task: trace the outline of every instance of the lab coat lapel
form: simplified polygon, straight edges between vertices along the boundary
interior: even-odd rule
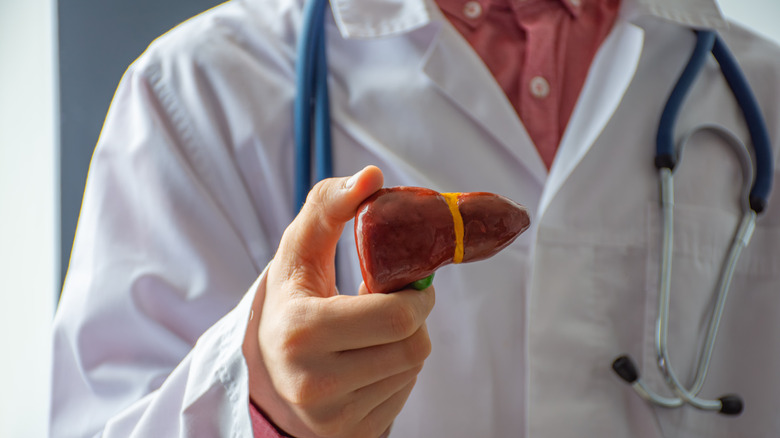
[[[478,56],[468,44],[449,23],[445,22],[433,41],[423,61],[423,71],[448,98],[480,125],[517,158],[542,185],[547,177],[547,171],[535,147],[504,93],[490,72]]]
[[[574,169],[597,139],[617,108],[635,73],[642,49],[644,32],[641,28],[627,21],[617,22],[615,28],[605,41],[594,59],[584,86],[563,136],[540,201],[537,217],[541,218],[552,200]]]

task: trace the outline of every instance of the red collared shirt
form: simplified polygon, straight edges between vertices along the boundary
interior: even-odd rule
[[[620,0],[438,0],[438,4],[448,19],[472,46],[490,70],[516,110],[543,160],[549,169],[596,52],[610,31],[618,14]]]
[[[253,436],[256,438],[283,438],[289,435],[283,434],[274,427],[271,423],[258,409],[251,401],[249,404],[251,423],[252,421]]]

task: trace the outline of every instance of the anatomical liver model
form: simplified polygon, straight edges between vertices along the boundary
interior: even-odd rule
[[[513,242],[531,224],[526,208],[507,198],[491,193],[480,192],[464,193],[440,193],[430,189],[415,187],[394,187],[382,189],[367,199],[359,208],[355,217],[355,236],[363,279],[369,291],[373,293],[386,293],[402,289],[417,281],[430,276],[440,267],[452,263],[472,262],[489,258]]]

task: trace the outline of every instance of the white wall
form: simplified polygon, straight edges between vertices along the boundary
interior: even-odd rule
[[[0,375],[3,381],[0,396],[0,437],[45,437],[48,403],[49,369],[49,343],[54,294],[57,286],[56,261],[57,222],[54,103],[54,33],[53,28],[54,0],[0,0],[0,358]]]
[[[780,0],[718,0],[721,9],[727,17],[737,22],[747,26],[761,33],[762,35],[780,43]]]
[[[0,0],[0,353],[0,375],[3,381],[0,397],[0,437],[45,437],[49,377],[49,336],[54,296],[57,286],[57,195],[58,191],[54,83],[54,34],[55,0]],[[745,23],[780,43],[780,0],[721,0],[721,6],[725,14],[740,22]]]

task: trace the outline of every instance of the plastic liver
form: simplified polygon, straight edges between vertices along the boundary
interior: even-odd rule
[[[386,293],[402,289],[414,281],[427,277],[440,267],[455,262],[471,262],[491,257],[514,241],[530,225],[530,219],[524,207],[502,196],[483,192],[443,194],[429,189],[414,187],[395,187],[382,189],[365,201],[359,208],[355,218],[355,236],[363,279],[369,291],[373,293]]]

